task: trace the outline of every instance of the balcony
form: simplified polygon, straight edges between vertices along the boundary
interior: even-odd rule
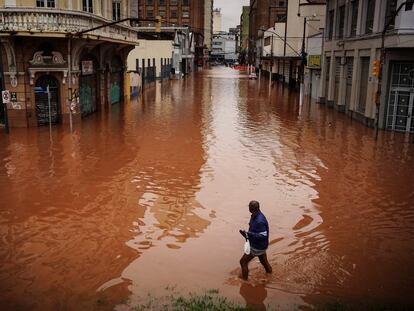
[[[100,26],[112,21],[94,14],[79,11],[55,9],[35,8],[24,8],[19,7],[15,8],[0,8],[0,36],[5,33],[20,35],[31,35],[35,36],[40,34],[44,35],[46,34],[58,37],[64,37],[71,33],[74,34],[80,31],[89,29]],[[117,24],[89,32],[83,36],[86,37],[109,41],[136,44],[138,40],[138,31],[126,24]]]

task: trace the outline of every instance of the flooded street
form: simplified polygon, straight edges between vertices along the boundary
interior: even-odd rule
[[[130,103],[109,107],[83,120],[71,134],[67,125],[54,126],[50,137],[48,127],[12,130],[10,135],[0,134],[0,285],[2,310],[124,310],[146,300],[149,292],[154,297],[165,295],[170,288],[184,293],[218,289],[220,294],[244,305],[285,309],[312,309],[336,300],[356,305],[360,303],[414,307],[414,146],[402,135],[383,131],[375,142],[372,130],[323,105],[304,103],[299,105],[299,94],[276,84],[269,93],[268,80],[252,81],[229,68],[213,68],[193,75],[184,80],[158,84]],[[239,264],[244,242],[238,230],[248,228],[249,215],[247,203],[257,199],[270,224],[270,242],[268,257],[274,272],[268,277],[256,259],[250,265],[250,283],[239,280]]]

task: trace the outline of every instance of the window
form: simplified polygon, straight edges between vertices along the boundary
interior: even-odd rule
[[[55,6],[55,0],[37,0],[36,2],[36,6],[39,7],[43,7],[54,8]]]
[[[285,1],[278,1],[277,6],[280,7],[285,7],[286,5]]]
[[[165,18],[166,16],[166,11],[162,10],[160,10],[159,13],[158,13],[161,18]]]
[[[333,34],[333,30],[334,14],[334,10],[330,10],[328,14],[328,23],[327,28],[328,34],[328,40],[332,40]]]
[[[286,22],[286,14],[277,14],[276,17],[276,22]]]
[[[83,7],[83,11],[86,12],[93,13],[93,0],[82,0]]]
[[[185,18],[189,18],[190,16],[189,12],[187,11],[183,11],[182,13],[182,17]]]
[[[371,34],[373,31],[374,14],[375,8],[375,0],[367,0],[366,13],[365,32],[365,34]]]
[[[113,0],[112,4],[112,8],[113,20],[117,21],[121,19],[121,12],[120,0]]]
[[[345,13],[345,5],[338,7],[338,38],[341,39],[342,39],[344,35],[344,31]]]
[[[159,0],[159,5],[165,5],[166,4],[166,0]]]
[[[178,0],[170,0],[170,5],[177,5],[178,4]]]
[[[271,37],[266,37],[264,41],[264,45],[267,46],[269,46],[271,43]]]
[[[397,8],[397,0],[387,0],[386,13],[384,24],[384,25],[389,22],[392,16],[396,10]],[[392,20],[388,28],[389,29],[394,29],[395,27],[395,20],[396,19]]]
[[[189,0],[183,0],[182,3],[183,6],[189,6],[190,4],[189,5]]]
[[[355,36],[356,34],[357,28],[358,14],[359,0],[356,0],[351,3],[351,28],[350,33],[351,37]]]
[[[177,16],[177,11],[175,10],[171,10],[170,13],[170,17],[173,18],[177,18],[178,14]]]
[[[147,9],[147,10],[146,14],[147,18],[153,18],[154,16],[154,11],[151,9]]]
[[[146,0],[146,4],[149,5],[153,5],[154,3],[154,1],[152,0]]]

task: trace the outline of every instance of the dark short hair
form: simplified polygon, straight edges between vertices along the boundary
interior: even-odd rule
[[[258,201],[253,200],[251,201],[250,201],[249,205],[249,209],[254,210],[252,211],[256,211],[260,209],[260,205]]]

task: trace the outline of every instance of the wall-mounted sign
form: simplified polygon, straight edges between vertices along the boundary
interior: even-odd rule
[[[82,74],[84,75],[88,75],[93,74],[93,61],[89,61],[90,60],[86,61],[82,61]]]
[[[321,67],[321,56],[319,55],[309,55],[308,58],[307,67],[311,69],[320,69]]]
[[[6,90],[2,91],[2,101],[5,105],[6,104],[10,103],[10,91]]]
[[[13,102],[17,102],[17,93],[15,92],[11,92],[10,95],[12,103]]]

